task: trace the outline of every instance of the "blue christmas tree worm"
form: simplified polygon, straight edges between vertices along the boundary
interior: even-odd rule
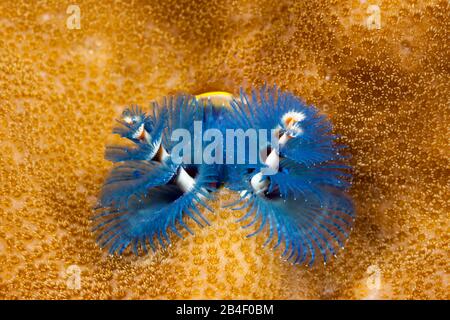
[[[230,121],[234,127],[275,130],[277,144],[268,144],[259,165],[234,166],[228,173],[228,187],[240,192],[240,200],[230,205],[234,208],[247,211],[239,221],[245,223],[244,228],[256,227],[249,237],[268,229],[265,244],[271,244],[274,249],[285,245],[281,255],[291,262],[313,264],[318,253],[326,264],[330,255],[336,255],[337,249],[343,247],[354,222],[354,210],[352,202],[346,193],[350,185],[350,168],[345,163],[346,158],[342,153],[343,146],[336,142],[337,136],[331,133],[332,127],[330,122],[313,107],[305,104],[291,93],[283,92],[275,87],[270,89],[263,87],[260,91],[253,90],[251,98],[242,91],[239,99],[234,99],[231,103],[233,111]]]
[[[117,163],[106,180],[99,198],[98,213],[94,218],[100,246],[109,248],[110,253],[121,253],[130,246],[137,255],[140,247],[145,252],[148,246],[155,250],[157,242],[164,248],[170,241],[168,231],[181,237],[180,227],[192,232],[183,219],[189,217],[200,225],[209,224],[198,207],[208,207],[207,203],[216,187],[225,187],[238,192],[241,198],[230,206],[245,212],[239,220],[245,227],[254,229],[248,236],[266,233],[265,245],[281,248],[282,256],[293,263],[313,265],[319,255],[325,263],[343,247],[354,222],[353,204],[347,193],[350,186],[351,173],[344,154],[344,146],[338,143],[330,122],[313,107],[305,105],[300,99],[275,87],[271,88],[263,87],[259,91],[253,90],[250,98],[242,91],[238,98],[222,92],[209,93],[195,97],[186,95],[165,98],[161,106],[153,104],[152,112],[147,114],[138,107],[126,109],[113,132],[133,142],[133,147],[107,146],[105,158]],[[254,143],[255,151],[242,140],[236,149],[243,150],[244,162],[235,161],[241,155],[225,147],[230,144],[222,142],[229,130],[238,130],[246,137],[256,137],[265,144]],[[215,150],[203,144],[203,131],[198,132],[199,125],[207,131],[212,130],[221,136]],[[204,161],[204,151],[214,150],[217,162]],[[180,149],[176,139],[181,131],[188,138]],[[252,152],[258,153],[257,162],[249,161]],[[245,136],[252,130],[258,131],[253,135]],[[184,150],[181,157],[178,150]]]

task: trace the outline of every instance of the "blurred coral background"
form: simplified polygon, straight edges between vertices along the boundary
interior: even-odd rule
[[[79,1],[81,29],[70,29],[67,25],[69,1],[2,1],[0,5],[0,299],[54,298],[65,299],[241,298],[266,299],[449,299],[449,99],[449,1],[418,0],[378,1],[374,0],[242,1]],[[291,266],[261,244],[261,238],[244,239],[246,233],[233,221],[240,213],[218,208],[234,195],[222,189],[214,206],[218,214],[208,216],[215,223],[210,227],[196,230],[196,235],[176,242],[166,251],[145,256],[110,257],[96,245],[89,219],[103,180],[112,164],[102,158],[115,119],[125,106],[136,103],[144,107],[165,95],[181,92],[195,94],[215,90],[237,93],[240,87],[247,89],[264,84],[276,84],[295,93],[330,116],[344,142],[350,146],[355,175],[352,191],[358,214],[356,224],[344,250],[330,264],[311,267]],[[366,23],[371,15],[370,5],[378,5],[381,25],[377,29]]]

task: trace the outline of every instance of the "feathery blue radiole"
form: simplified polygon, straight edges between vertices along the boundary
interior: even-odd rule
[[[293,263],[312,265],[319,255],[325,264],[331,256],[336,255],[338,249],[343,247],[352,227],[354,219],[354,210],[352,202],[347,193],[350,183],[350,167],[345,164],[347,159],[343,154],[344,146],[336,142],[337,136],[332,133],[331,123],[312,106],[308,106],[291,93],[284,92],[275,87],[269,88],[263,87],[260,91],[253,90],[250,97],[242,91],[239,98],[234,100],[231,104],[233,110],[229,126],[245,129],[267,129],[267,141],[276,141],[274,145],[269,143],[266,147],[266,156],[262,156],[257,164],[234,165],[228,171],[228,188],[240,192],[240,199],[229,206],[246,212],[238,221],[244,224],[244,228],[254,228],[248,237],[265,232],[266,236],[265,244],[277,248],[282,247],[282,256]],[[274,130],[276,140],[270,140],[270,129]],[[270,174],[262,169],[273,169]]]
[[[123,112],[119,127],[114,128],[113,132],[132,141],[135,147],[108,146],[106,152],[107,159],[118,163],[112,170],[104,183],[96,210],[98,214],[93,218],[95,225],[94,230],[97,234],[97,240],[100,246],[109,248],[109,252],[121,254],[130,247],[136,255],[140,249],[145,252],[150,248],[155,251],[158,245],[164,248],[170,243],[170,232],[182,238],[180,229],[193,233],[186,223],[186,218],[190,218],[202,226],[209,223],[201,212],[200,207],[208,207],[206,202],[211,196],[216,178],[216,167],[201,164],[181,163],[174,161],[171,153],[175,142],[171,140],[172,133],[177,129],[185,129],[192,133],[193,120],[204,121],[204,109],[199,106],[194,97],[186,95],[165,98],[161,106],[154,102],[151,114],[147,114],[138,107],[127,109]]]

